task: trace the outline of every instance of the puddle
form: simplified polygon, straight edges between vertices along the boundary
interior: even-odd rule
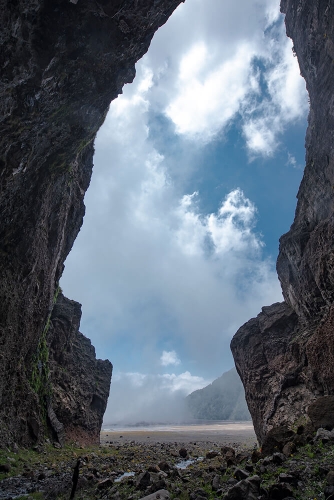
[[[135,476],[135,473],[133,472],[126,472],[124,473],[116,479],[115,480],[114,482],[121,482],[122,479],[127,477],[131,477]]]
[[[176,468],[179,469],[185,469],[189,466],[197,462],[203,461],[204,457],[199,457],[195,459],[181,460],[177,465],[176,463]]]

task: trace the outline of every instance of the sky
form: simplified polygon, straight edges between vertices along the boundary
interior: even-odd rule
[[[304,168],[304,142],[308,110],[307,92],[290,41],[286,36],[278,0],[186,0],[156,34],[148,52],[136,66],[136,78],[111,105],[105,122],[96,137],[93,178],[85,198],[86,214],[81,231],[67,260],[61,284],[65,295],[84,305],[80,330],[91,339],[99,358],[111,360],[114,370],[105,422],[126,423],[183,419],[183,396],[210,383],[234,365],[229,346],[231,338],[240,326],[261,311],[261,307],[283,300],[275,269],[279,236],[288,231],[293,219],[297,192]]]

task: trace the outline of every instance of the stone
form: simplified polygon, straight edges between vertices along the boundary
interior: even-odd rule
[[[169,472],[171,468],[171,467],[168,462],[159,462],[158,465],[159,469],[165,472]]]
[[[219,475],[215,475],[212,480],[211,487],[212,485],[212,490],[217,492],[220,488],[220,477]]]
[[[150,465],[152,466],[149,466],[147,470],[149,471],[147,472],[159,473],[160,471],[160,470],[159,466],[155,465]]]
[[[235,460],[237,464],[241,464],[241,463],[246,461],[249,457],[250,456],[246,453],[245,453],[241,452],[243,453],[238,453],[235,458]]]
[[[228,467],[229,467],[236,464],[235,450],[232,447],[224,446],[221,449],[221,451],[222,455],[226,462]]]
[[[100,490],[108,488],[112,486],[114,482],[115,481],[111,478],[107,478],[101,481],[97,484],[97,488]]]
[[[285,483],[279,483],[272,485],[269,489],[269,500],[282,500],[287,498],[288,497],[293,497],[293,492],[292,487]]]
[[[273,454],[272,458],[272,462],[276,465],[280,465],[286,461],[286,457],[283,453],[279,453],[277,452]]]
[[[207,499],[209,495],[206,491],[200,488],[198,489],[197,489],[191,493],[190,492],[189,498],[190,500],[203,499]]]
[[[294,442],[287,442],[283,447],[282,452],[286,457],[290,457],[296,450],[296,446]]]
[[[147,471],[146,471],[142,473],[136,478],[135,484],[137,488],[142,490],[146,488],[150,485],[151,481],[151,476],[149,472]]]
[[[210,450],[210,451],[206,453],[206,458],[208,459],[212,459],[218,456],[220,454],[216,451]]]
[[[332,485],[327,485],[324,490],[324,495],[326,500],[328,500],[332,498],[332,495],[334,498],[334,486]]]
[[[184,448],[182,448],[179,450],[179,454],[181,458],[186,458],[188,455],[188,453],[186,449]]]
[[[236,479],[240,481],[241,480],[248,478],[250,474],[247,472],[241,469],[237,469],[234,471],[234,475]]]
[[[149,488],[149,493],[153,493],[162,489],[165,489],[167,486],[166,481],[162,478],[153,481],[153,483]]]
[[[319,428],[314,439],[314,442],[321,441],[322,443],[326,443],[332,441],[334,441],[334,433],[322,428]]]
[[[228,479],[226,483],[229,485],[234,485],[238,483],[238,480],[232,477]]]
[[[167,490],[163,489],[158,491],[157,491],[152,494],[146,496],[139,499],[140,500],[169,500],[170,498],[169,492]]]
[[[10,465],[8,464],[0,464],[0,472],[7,473],[9,473],[11,469]]]
[[[284,483],[292,484],[293,485],[297,485],[298,481],[298,478],[295,476],[290,474],[284,473],[280,473],[279,476],[279,482]]]
[[[229,455],[231,456],[235,456],[235,452],[234,448],[233,448],[229,446],[222,446],[221,448],[221,452],[223,456]]]
[[[316,429],[320,428],[324,428],[327,430],[332,430],[334,427],[334,396],[324,396],[320,397],[309,406],[307,413]]]
[[[258,500],[260,492],[260,478],[257,476],[253,476],[253,477],[240,481],[228,490],[227,494],[223,498],[226,500]]]
[[[257,463],[262,457],[262,453],[258,450],[253,450],[251,457],[251,459],[253,463]]]

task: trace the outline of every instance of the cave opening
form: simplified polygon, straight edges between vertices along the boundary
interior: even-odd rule
[[[114,373],[105,421],[133,423],[137,421],[173,422],[184,420],[184,396],[207,385],[234,365],[228,344],[239,326],[260,311],[261,307],[281,300],[281,293],[275,270],[279,237],[290,228],[295,210],[295,198],[304,168],[304,143],[308,109],[307,94],[291,42],[287,37],[278,1],[256,0],[239,3],[215,0],[186,0],[155,35],[148,53],[136,64],[137,77],[111,105],[108,116],[95,141],[94,173],[85,201],[86,215],[83,227],[67,260],[62,286],[67,296],[77,298],[83,305],[82,331],[92,340],[99,357],[107,357],[114,363]]]

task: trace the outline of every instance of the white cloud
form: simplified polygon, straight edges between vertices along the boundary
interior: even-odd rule
[[[181,61],[176,95],[166,107],[166,114],[174,123],[179,134],[185,134],[194,139],[207,142],[233,119],[246,95],[250,89],[257,90],[257,83],[250,68],[250,64],[253,54],[252,47],[241,45],[233,55],[217,67],[210,64],[210,50],[203,42],[191,48]]]
[[[114,375],[111,386],[110,395],[112,402],[112,406],[108,409],[104,418],[105,424],[111,423],[134,424],[139,422],[156,423],[173,423],[185,421],[189,418],[185,402],[185,397],[190,393],[209,384],[212,380],[206,380],[201,377],[191,375],[188,371],[178,375],[172,374],[158,374],[154,375],[150,374],[134,373],[130,372],[126,373],[119,372]]]
[[[256,209],[253,203],[245,197],[243,192],[239,189],[236,189],[227,195],[218,211],[218,215],[210,214],[207,219],[207,225],[210,232],[215,249],[216,254],[229,252],[246,251],[251,254],[254,250],[258,251],[263,245],[259,236],[252,232],[255,222]]]
[[[288,152],[288,159],[286,165],[288,166],[292,166],[294,168],[298,168],[297,162],[295,157]]]
[[[272,156],[279,145],[279,139],[284,130],[289,123],[305,118],[308,110],[307,95],[304,81],[300,76],[298,62],[292,55],[292,43],[290,39],[286,39],[283,33],[279,33],[280,41],[278,48],[272,55],[271,67],[264,74],[264,78],[268,93],[268,97],[261,100],[256,107],[251,109],[247,102],[243,103],[243,115],[244,119],[243,128],[247,146],[251,155]]]
[[[280,298],[280,290],[273,264],[261,258],[262,238],[255,230],[256,210],[254,205],[238,188],[227,194],[217,213],[203,214],[197,208],[201,193],[182,194],[169,178],[164,156],[159,153],[148,139],[147,124],[147,104],[140,78],[130,98],[126,93],[114,103],[98,138],[95,171],[91,189],[87,195],[88,208],[85,223],[67,263],[68,269],[63,281],[63,286],[69,296],[78,298],[83,304],[84,318],[83,331],[90,336],[100,335],[101,342],[108,342],[111,350],[114,343],[121,342],[124,334],[138,348],[143,349],[145,343],[145,355],[141,354],[142,362],[149,362],[159,349],[152,341],[159,331],[160,338],[168,335],[170,342],[180,345],[195,366],[209,367],[223,359],[232,361],[228,346],[230,337],[242,323],[258,312],[259,308]],[[120,109],[127,110],[120,118]]]
[[[181,362],[177,355],[178,354],[174,351],[163,351],[162,355],[160,359],[161,365],[164,366],[175,365],[179,365]]]
[[[172,374],[162,374],[161,378],[163,382],[163,387],[170,390],[171,392],[180,391],[184,392],[185,396],[196,390],[204,387],[212,382],[203,379],[203,377],[195,376],[191,375],[190,371],[187,371],[178,375]]]
[[[225,7],[218,6],[216,0],[209,0],[213,12],[220,12],[223,25],[218,27],[210,16],[197,5],[202,19],[196,18],[193,30],[198,33],[197,39],[189,39],[187,49],[181,50],[177,69],[172,69],[174,81],[166,80],[167,89],[160,81],[159,104],[176,127],[176,132],[192,140],[207,143],[220,133],[224,133],[226,128],[241,115],[241,123],[250,155],[271,156],[278,147],[280,138],[288,123],[306,116],[308,107],[304,80],[300,78],[298,60],[292,56],[292,42],[286,37],[278,2],[270,2],[258,0],[251,1],[239,8],[243,10],[243,16],[237,15],[238,23],[242,25],[243,31],[230,19],[230,23],[235,26],[236,33],[230,34],[230,27],[225,24],[226,15],[234,15],[232,4],[227,1]],[[243,22],[247,15],[250,24],[259,28],[249,32]],[[210,34],[203,27],[206,23],[212,27]],[[263,99],[263,85],[265,85],[267,96]],[[180,9],[179,16],[185,15],[185,9]],[[258,20],[252,19],[256,12]]]

